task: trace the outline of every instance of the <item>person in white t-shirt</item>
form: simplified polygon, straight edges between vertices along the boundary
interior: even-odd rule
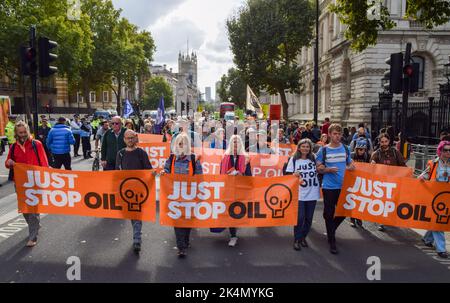
[[[298,251],[303,247],[308,247],[306,239],[311,227],[317,200],[320,198],[320,187],[317,173],[315,156],[313,153],[313,142],[309,139],[302,139],[298,144],[296,151],[289,160],[286,170],[286,174],[292,174],[300,178],[299,195],[298,220],[297,224],[294,228],[294,249]]]

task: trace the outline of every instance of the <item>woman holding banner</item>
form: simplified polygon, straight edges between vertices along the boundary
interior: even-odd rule
[[[313,153],[313,144],[310,139],[304,138],[298,144],[297,149],[289,160],[286,169],[286,175],[292,174],[300,178],[299,196],[298,199],[299,204],[298,211],[298,220],[297,224],[294,228],[294,249],[300,251],[301,247],[308,247],[306,239],[311,227],[314,213],[317,201],[320,197],[320,189],[316,165],[316,159]]]
[[[428,180],[432,181],[449,183],[450,177],[450,141],[443,141],[438,145],[437,152],[438,157],[434,160],[430,160],[426,169],[419,177],[420,180]],[[426,246],[433,247],[433,242],[439,257],[446,259],[448,258],[448,253],[446,252],[446,248],[445,235],[443,231],[427,231],[422,240]]]
[[[165,173],[191,175],[196,175],[203,174],[201,163],[191,151],[191,144],[189,135],[182,133],[176,136],[173,142],[173,152],[165,163],[164,170],[159,174],[164,175]],[[184,258],[187,254],[186,250],[190,245],[189,240],[191,228],[182,228],[174,227],[178,251],[178,258]]]
[[[247,157],[242,139],[239,135],[233,135],[230,139],[229,145],[225,152],[224,156],[221,162],[220,170],[220,174],[224,175],[243,176],[252,176],[251,168],[248,157]],[[232,247],[236,246],[238,238],[237,237],[237,229],[232,227],[229,228],[230,234],[230,239],[228,245]]]

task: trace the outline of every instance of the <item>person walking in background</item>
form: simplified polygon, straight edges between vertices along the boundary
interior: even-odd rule
[[[70,123],[70,127],[72,131],[75,140],[74,149],[74,157],[79,157],[80,155],[78,154],[81,140],[81,127],[82,125],[80,121],[79,122],[79,117],[78,115],[74,115],[73,119]]]
[[[101,162],[102,166],[105,171],[110,170],[115,170],[117,152],[122,149],[126,147],[124,140],[124,135],[126,128],[122,126],[122,119],[118,116],[116,116],[111,119],[112,127],[104,134],[101,147]]]
[[[72,170],[71,165],[71,157],[70,153],[71,149],[71,145],[75,145],[75,139],[70,128],[66,124],[66,118],[60,117],[57,124],[51,129],[48,135],[46,143],[52,155],[53,160],[52,167],[60,170],[63,165],[66,170]]]
[[[80,138],[81,136],[82,144],[83,158],[86,159],[93,158],[91,155],[91,146],[90,137],[92,132],[92,128],[90,124],[86,119],[87,118],[82,118],[81,122],[82,122],[81,128]]]

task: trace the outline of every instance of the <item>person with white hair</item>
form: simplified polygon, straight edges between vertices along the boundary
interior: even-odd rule
[[[226,150],[222,159],[220,169],[220,174],[224,175],[241,176],[252,176],[251,168],[249,159],[245,152],[244,145],[240,136],[238,135],[233,135],[230,139],[228,148]],[[229,227],[230,235],[230,239],[228,245],[232,247],[236,246],[238,240],[237,235],[237,229],[233,227]]]
[[[203,174],[201,163],[192,152],[190,138],[186,133],[180,133],[173,141],[173,146],[172,153],[167,160],[164,167],[164,170],[159,173],[163,176],[166,173],[170,174],[197,175]],[[187,256],[187,250],[190,246],[189,237],[190,239],[191,228],[184,228],[174,227],[178,251],[178,257],[183,258]]]

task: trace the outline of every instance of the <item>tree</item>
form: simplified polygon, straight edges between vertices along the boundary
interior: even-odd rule
[[[165,107],[169,108],[173,106],[173,91],[171,87],[163,77],[152,77],[145,83],[144,94],[144,109],[152,110],[156,110],[159,104],[159,101],[162,95],[164,98]]]
[[[336,13],[343,24],[347,25],[344,35],[346,39],[350,40],[352,48],[357,51],[365,50],[368,46],[377,44],[378,30],[388,30],[393,28],[396,24],[390,19],[389,10],[382,3],[384,2],[374,0],[371,2],[364,0],[337,0],[335,4],[331,4],[329,8],[331,12]],[[425,27],[429,29],[447,23],[450,18],[450,2],[447,0],[406,0],[407,4],[407,9],[404,18],[415,20],[424,24]],[[378,16],[368,18],[368,11],[379,11]]]
[[[221,79],[220,85],[218,91],[220,98],[225,102],[233,102],[240,108],[245,108],[246,104],[246,83],[242,76],[240,71],[234,68],[229,68],[227,75],[223,75]]]
[[[117,110],[120,114],[122,97],[121,92],[123,86],[134,87],[135,84],[139,75],[141,75],[144,69],[148,69],[148,66],[152,58],[155,49],[154,42],[149,32],[138,32],[138,28],[123,17],[113,31],[113,48],[111,52],[112,59],[114,63],[112,66],[112,75],[117,84],[117,89],[113,84],[111,87],[117,98]]]
[[[288,107],[286,96],[286,91],[299,94],[302,83],[300,77],[301,68],[296,62],[303,46],[308,46],[312,38],[312,30],[314,22],[314,12],[311,2],[307,0],[249,0],[236,15],[227,20],[227,29],[232,51],[234,56],[234,62],[240,71],[243,78],[254,91],[266,90],[269,94],[280,94],[284,117],[287,121]]]

